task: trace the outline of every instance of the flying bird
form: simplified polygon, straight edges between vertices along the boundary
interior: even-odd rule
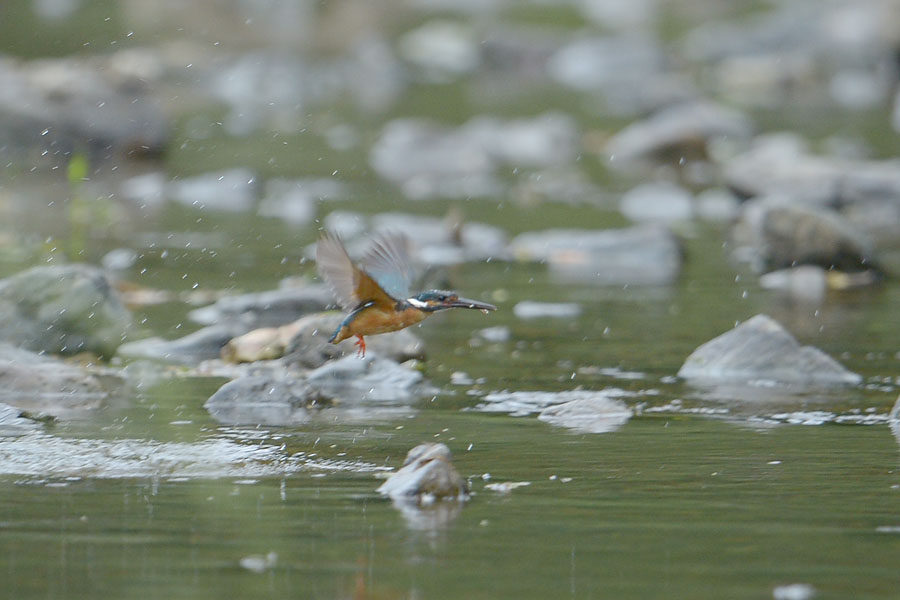
[[[412,274],[408,254],[406,237],[398,234],[380,236],[374,240],[371,247],[358,266],[351,260],[341,240],[334,234],[325,231],[319,238],[316,249],[316,261],[319,274],[329,285],[342,308],[349,312],[328,341],[334,345],[353,336],[357,337],[358,356],[364,357],[366,349],[364,336],[396,331],[420,322],[435,312],[451,308],[477,309],[485,313],[495,310],[497,306],[461,297],[453,291],[431,290],[412,295],[409,290]]]

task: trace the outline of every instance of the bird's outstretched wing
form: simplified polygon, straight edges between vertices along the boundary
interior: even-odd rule
[[[317,268],[319,273],[332,289],[340,305],[346,310],[351,310],[365,302],[373,301],[380,305],[387,307],[395,305],[396,300],[386,293],[372,277],[362,270],[355,266],[347,253],[341,240],[331,233],[325,232],[320,238],[317,244],[316,251]]]
[[[362,267],[392,298],[405,299],[410,295],[410,286],[413,275],[409,257],[409,242],[405,235],[398,233],[382,234],[374,240],[369,250],[361,261]]]

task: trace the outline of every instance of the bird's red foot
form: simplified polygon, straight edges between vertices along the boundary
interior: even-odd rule
[[[361,334],[356,336],[358,338],[354,345],[358,346],[357,355],[358,358],[364,358],[366,351],[366,346],[364,338]]]

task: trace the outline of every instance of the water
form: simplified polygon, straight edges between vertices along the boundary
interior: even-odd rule
[[[900,440],[886,422],[897,395],[900,287],[894,280],[869,290],[831,294],[819,307],[795,304],[759,287],[753,274],[731,261],[725,228],[696,222],[678,231],[685,244],[685,268],[674,286],[624,289],[554,281],[543,266],[492,262],[453,267],[447,277],[465,295],[498,303],[496,314],[456,311],[435,316],[416,331],[428,344],[426,375],[441,392],[378,420],[316,420],[294,428],[220,427],[201,406],[224,380],[187,377],[177,370],[137,369],[139,386],[125,404],[0,440],[0,598],[246,598],[271,597],[332,598],[767,598],[780,586],[808,583],[820,598],[892,598],[900,587]],[[318,218],[337,208],[374,213],[395,210],[439,216],[460,208],[467,219],[500,225],[510,234],[549,227],[620,227],[626,222],[616,211],[584,206],[517,203],[505,197],[482,200],[410,202],[369,172],[362,149],[336,153],[311,134],[228,136],[215,127],[202,143],[188,142],[191,117],[217,117],[221,107],[203,107],[176,122],[175,142],[161,164],[102,165],[77,192],[54,170],[7,169],[0,178],[4,221],[0,228],[0,276],[70,254],[95,264],[112,248],[132,248],[139,260],[121,276],[140,285],[178,292],[217,290],[236,292],[273,289],[283,277],[314,274],[302,257],[318,225],[294,227],[274,219],[200,211],[168,204],[151,212],[109,199],[121,177],[159,167],[170,177],[247,165],[265,176],[329,176],[337,169],[352,187],[351,199],[319,204]],[[674,378],[685,357],[700,344],[761,311],[777,319],[802,341],[826,351],[865,379],[861,386],[826,391],[765,393],[765,400],[719,400]],[[603,434],[579,434],[538,420],[532,409],[519,416],[479,408],[491,392],[618,390],[614,393],[635,413],[615,431]],[[398,468],[408,449],[423,441],[444,441],[474,493],[470,502],[441,504],[422,511],[392,504],[374,492],[389,469]],[[473,113],[509,107],[509,114],[532,114],[548,101],[593,124],[594,114],[558,91],[474,99],[461,84],[415,87],[392,109],[399,115],[440,116],[447,122],[465,122]],[[62,53],[79,48],[78,40],[125,40],[120,13],[101,26],[94,3],[81,16],[91,27],[45,43],[9,35],[9,48],[22,55]],[[172,339],[193,331],[184,302],[134,309],[144,331]],[[513,305],[522,300],[577,303],[583,311],[575,318],[521,320],[513,316]],[[610,193],[627,186],[586,157],[583,169]],[[338,122],[354,112],[342,104],[310,111],[312,125]],[[482,342],[474,332],[493,325],[510,328],[510,341]],[[896,142],[862,128],[869,142],[882,153],[896,152]],[[387,117],[366,115],[354,122],[366,137]],[[573,20],[572,10],[547,10],[561,27]],[[517,18],[543,21],[544,8]],[[506,494],[487,486],[508,483]],[[81,216],[85,199],[95,212]],[[138,31],[140,43],[156,39]],[[598,126],[618,129],[613,119]]]

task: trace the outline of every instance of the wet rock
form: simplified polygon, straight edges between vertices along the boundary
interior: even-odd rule
[[[900,442],[900,398],[899,396],[890,412],[888,418],[888,423],[892,433],[899,444]]]
[[[753,134],[754,125],[750,118],[738,111],[708,102],[691,102],[664,108],[643,120],[634,122],[610,138],[604,149],[610,160],[609,165],[626,167],[635,163],[667,161],[678,162],[684,158],[706,158],[710,156],[711,145],[720,140],[727,140],[734,144],[746,143]]]
[[[120,184],[119,195],[125,200],[142,208],[154,209],[165,203],[168,180],[163,172],[151,172],[131,177],[125,180]]]
[[[400,186],[406,196],[415,199],[435,197],[481,197],[498,195],[504,188],[494,174],[497,167],[504,164],[516,167],[539,167],[564,163],[574,158],[578,134],[573,118],[557,113],[547,113],[536,118],[504,121],[493,117],[478,116],[455,130],[431,122],[413,119],[398,119],[388,123],[370,152],[370,165],[380,176]]]
[[[391,475],[376,491],[391,498],[416,498],[425,503],[433,499],[452,498],[463,500],[468,497],[468,485],[456,470],[452,463],[450,450],[446,445],[439,443],[428,443],[418,445],[409,451],[401,469]]]
[[[512,333],[509,327],[503,326],[496,326],[481,329],[476,331],[476,335],[483,340],[490,343],[501,343],[509,341],[512,337]]]
[[[307,374],[307,381],[321,396],[339,401],[350,402],[374,402],[407,403],[422,397],[433,391],[420,372],[411,369],[369,351],[364,358],[349,356],[329,362]]]
[[[779,323],[764,315],[757,315],[731,330],[700,346],[688,357],[678,373],[681,378],[697,381],[726,381],[750,384],[762,381],[772,381],[789,384],[820,385],[858,384],[863,380],[859,375],[849,371],[823,352],[813,347],[800,345]]]
[[[594,413],[621,412],[613,409],[615,399],[631,395],[623,390],[611,388],[598,391],[576,390],[557,392],[531,391],[501,392],[493,392],[483,397],[481,402],[474,409],[479,411],[507,413],[513,416],[524,416],[535,413],[542,413],[549,408],[564,405],[571,405],[570,409],[563,409],[557,416],[564,420],[567,413],[572,415],[576,421],[578,413],[590,412],[592,406],[601,410]],[[547,415],[547,420],[556,419],[552,410]]]
[[[233,363],[252,362],[260,360],[270,360],[282,357],[289,339],[283,332],[283,326],[279,328],[271,327],[256,329],[231,339],[221,349],[221,356],[224,361]]]
[[[582,283],[591,282],[600,285],[663,285],[671,283],[677,278],[681,264],[681,252],[679,243],[671,231],[661,225],[643,225],[630,228],[613,230],[594,230],[554,229],[521,234],[512,240],[511,249],[515,257],[521,260],[546,262],[552,274],[565,280],[576,280]]]
[[[207,173],[171,182],[167,189],[167,195],[173,200],[183,205],[201,210],[208,209],[230,212],[248,212],[254,207],[258,197],[258,193],[255,174],[248,169],[238,168],[219,172]]]
[[[302,379],[277,379],[267,376],[249,376],[236,379],[223,385],[205,402],[204,407],[214,419],[223,424],[236,425],[258,424],[276,426],[283,426],[301,424],[310,420],[310,407],[323,400],[316,391]]]
[[[35,267],[0,281],[0,338],[28,349],[59,354],[72,354],[90,352],[104,356],[111,356],[124,338],[131,324],[131,314],[122,304],[103,271],[89,265],[75,264],[71,265]]]
[[[692,197],[687,190],[675,184],[666,182],[653,182],[639,185],[624,194],[620,203],[620,209],[623,215],[633,221],[639,222],[644,221],[667,222],[688,220],[693,216]]]
[[[124,390],[123,382],[115,376],[94,374],[78,366],[0,342],[0,402],[35,415],[66,416],[85,411],[95,410],[107,404]]]
[[[37,430],[41,428],[41,424],[36,420],[23,416],[22,409],[6,404],[0,403],[0,437],[9,436],[20,435],[27,432]]]
[[[818,304],[823,301],[827,290],[827,280],[826,271],[819,266],[806,265],[798,267],[769,272],[760,277],[760,284],[762,288],[781,291],[794,300],[814,304]]]
[[[287,287],[282,289],[222,298],[213,304],[193,310],[188,315],[193,321],[203,324],[210,324],[230,322],[239,322],[246,326],[245,331],[262,327],[275,327],[292,322],[307,314],[324,310],[334,303],[331,291],[324,285],[306,285],[302,287]]]
[[[513,312],[515,316],[521,319],[552,318],[573,318],[577,317],[581,314],[582,310],[579,304],[575,303],[553,303],[529,301],[522,301],[513,306]]]
[[[574,432],[583,433],[607,433],[617,430],[631,418],[632,412],[625,404],[619,400],[602,396],[583,398],[548,407],[540,412],[537,419],[557,426],[566,427]]]
[[[737,219],[740,212],[740,207],[738,199],[729,190],[712,188],[703,191],[696,195],[696,212],[698,217],[707,221],[718,222],[729,222]]]
[[[245,333],[248,328],[239,321],[211,325],[178,339],[170,340],[154,337],[128,342],[118,348],[117,355],[131,359],[143,358],[188,365],[196,365],[203,361],[218,358],[226,345],[234,338]]]
[[[116,54],[106,57],[73,57],[23,61],[7,58],[0,59],[0,148],[7,152],[22,149],[47,149],[50,157],[61,163],[67,160],[72,151],[89,151],[93,160],[136,151],[141,154],[160,152],[168,141],[168,124],[160,107],[148,92],[147,82],[126,72],[113,70]]]
[[[750,253],[757,268],[764,271],[782,269],[797,265],[817,265],[827,269],[836,269],[853,272],[879,268],[873,254],[873,245],[865,235],[855,230],[836,212],[823,208],[815,208],[796,205],[781,197],[766,197],[752,200],[744,203],[741,219],[735,227],[735,237],[739,244],[750,249]]]
[[[337,311],[308,315],[281,329],[289,336],[281,334],[280,339],[287,339],[284,352],[284,363],[292,365],[298,365],[305,368],[318,368],[329,360],[346,356],[355,357],[357,349],[354,345],[355,338],[345,340],[336,345],[327,342],[345,316]],[[367,347],[370,352],[401,362],[413,359],[425,360],[425,344],[407,328],[390,334],[370,336],[366,339]]]

